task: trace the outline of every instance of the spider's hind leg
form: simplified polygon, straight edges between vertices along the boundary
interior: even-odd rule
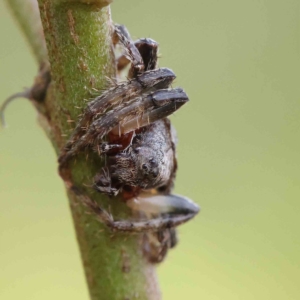
[[[176,195],[158,195],[150,197],[135,199],[126,202],[131,208],[139,210],[148,210],[159,216],[143,221],[131,221],[125,220],[115,221],[111,215],[110,215],[97,204],[87,197],[84,197],[83,201],[98,217],[100,221],[113,230],[123,232],[157,232],[159,231],[173,228],[188,221],[194,217],[200,210],[199,206],[190,200],[184,197]]]
[[[188,221],[198,214],[200,210],[199,206],[190,200],[184,197],[176,195],[159,195],[147,198],[143,200],[139,201],[136,198],[134,204],[136,208],[140,210],[142,207],[157,212],[162,210],[166,212],[159,217],[158,217],[143,221],[133,221],[123,220],[115,221],[112,216],[105,210],[100,207],[99,204],[94,201],[82,192],[78,187],[73,185],[71,182],[67,182],[69,188],[75,195],[81,199],[82,203],[95,213],[99,220],[101,222],[114,231],[119,232],[133,232],[137,233],[146,232],[159,232],[159,231],[171,229]],[[147,199],[146,203],[141,203],[146,199]]]
[[[165,258],[168,252],[168,249],[173,248],[177,243],[177,236],[175,228],[167,229],[152,233],[145,233],[143,239],[143,253],[146,258],[149,262],[154,264],[162,262]]]

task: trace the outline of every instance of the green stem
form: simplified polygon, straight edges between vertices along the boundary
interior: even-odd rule
[[[107,77],[115,77],[115,71],[114,56],[111,45],[111,23],[109,6],[104,6],[110,1],[97,0],[91,1],[87,4],[82,1],[69,0],[65,1],[53,0],[38,0],[51,68],[52,80],[44,106],[45,112],[41,118],[43,125],[57,150],[61,148],[67,140],[82,110],[86,105],[85,99],[91,99],[91,92],[95,89],[100,91],[107,88]],[[94,215],[88,213],[86,209],[73,193],[68,192],[69,200],[91,298],[95,300],[112,300],[139,299],[156,300],[161,299],[155,273],[154,267],[146,262],[142,253],[142,241],[140,235],[113,233],[96,220]],[[110,199],[98,193],[94,193],[90,187],[84,187],[91,184],[94,176],[100,169],[101,163],[95,155],[90,152],[88,160],[84,155],[78,157],[75,163],[71,164],[69,172],[74,182],[78,186],[94,200],[101,204],[104,208],[109,209],[116,218],[125,218],[129,216],[130,212],[124,203],[118,199]],[[12,7],[18,2],[26,0],[15,1],[10,3]],[[41,58],[39,52],[35,51],[36,57]]]

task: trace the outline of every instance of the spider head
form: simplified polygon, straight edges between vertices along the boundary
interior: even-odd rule
[[[153,179],[157,178],[160,172],[159,167],[159,163],[154,157],[150,158],[151,159],[146,158],[143,160],[141,165],[140,166],[141,169],[144,176],[146,177],[150,177]]]
[[[142,187],[146,189],[148,188],[152,188],[159,185],[163,181],[170,175],[168,171],[169,168],[166,168],[163,157],[162,153],[158,153],[151,147],[137,147],[134,151],[136,155],[135,158],[136,166],[135,164],[136,170],[136,174],[139,182]]]

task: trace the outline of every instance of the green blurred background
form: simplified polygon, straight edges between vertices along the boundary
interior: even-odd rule
[[[116,0],[112,6],[112,15],[115,22],[126,24],[133,37],[150,37],[160,42],[160,65],[172,68],[177,75],[176,86],[182,86],[190,96],[191,102],[173,116],[172,120],[177,129],[180,141],[178,148],[179,168],[176,184],[176,192],[188,196],[201,205],[203,211],[195,220],[180,228],[180,243],[176,250],[171,251],[166,261],[157,268],[164,299],[250,300],[255,299],[300,299],[300,186],[300,140],[300,83],[300,45],[299,0],[293,0],[226,0],[170,1]],[[6,113],[9,129],[0,132],[0,299],[67,299],[78,300],[89,299],[64,189],[56,171],[56,158],[49,142],[37,124],[35,111],[28,101],[20,100],[10,105]],[[0,66],[1,77],[0,102],[13,93],[31,85],[37,69],[28,47],[5,6],[0,2]]]

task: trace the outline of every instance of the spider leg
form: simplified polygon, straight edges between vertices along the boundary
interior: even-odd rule
[[[135,43],[136,48],[138,49],[142,57],[145,67],[145,71],[149,70],[153,70],[156,69],[158,57],[158,43],[155,41],[149,38],[144,38],[137,40]]]
[[[178,88],[179,89],[174,89],[160,90],[150,94],[138,97],[128,106],[125,105],[119,109],[110,111],[103,117],[94,121],[87,132],[91,136],[97,135],[97,140],[102,139],[104,135],[111,131],[116,134],[120,133],[121,134],[137,129],[137,124],[141,123],[141,127],[147,125],[150,119],[150,123],[169,115],[179,108],[188,101],[188,97],[182,89]],[[135,127],[133,129],[124,131],[124,127],[131,123],[135,123]],[[145,125],[143,119],[147,119],[147,123]]]
[[[161,230],[157,232],[149,232],[144,234],[143,251],[144,256],[145,256],[150,263],[159,263],[163,261],[167,254],[169,248],[173,248],[177,243],[177,239],[176,230],[175,228],[171,228],[167,229]]]
[[[128,118],[123,120],[120,124],[120,128],[116,127],[112,129],[112,132],[116,134],[117,130],[122,134],[125,134],[132,131],[148,125],[156,121],[167,117],[173,113],[177,110],[188,101],[188,97],[182,89],[178,88],[177,89],[167,90],[161,90],[156,92],[151,95],[153,100],[154,104],[151,110],[144,110],[143,114],[137,115],[133,118]]]
[[[159,217],[143,221],[129,221],[125,220],[115,221],[109,213],[103,209],[94,201],[84,194],[75,186],[73,185],[68,187],[80,198],[84,204],[96,214],[100,222],[104,223],[105,225],[115,231],[124,232],[156,232],[165,229],[173,228],[188,221],[194,217],[200,210],[199,206],[190,200],[184,197],[176,195],[159,195],[141,199],[134,199],[135,203],[130,207],[140,209],[143,207],[148,207],[154,211],[161,210],[166,212]],[[143,203],[146,199],[146,205]]]
[[[165,68],[159,68],[161,69],[151,70],[145,72],[133,79],[128,82],[120,84],[108,90],[99,96],[94,99],[93,101],[89,102],[86,114],[94,115],[101,114],[108,110],[113,109],[121,104],[128,103],[134,99],[138,93],[139,94],[151,92],[169,87],[172,82],[176,77],[172,70]]]
[[[136,74],[138,74],[144,71],[144,65],[143,60],[140,54],[140,53],[131,39],[129,33],[125,27],[126,26],[120,25],[115,25],[113,36],[113,43],[120,43],[124,46],[125,52],[125,57],[130,61],[131,61],[133,69],[134,69]]]
[[[199,206],[194,203],[186,198],[180,196],[174,195],[164,195],[162,196],[156,196],[148,198],[147,202],[160,202],[160,204],[158,205],[153,204],[158,208],[167,211],[159,217],[143,221],[128,221],[126,220],[114,221],[112,216],[111,216],[100,207],[94,203],[93,205],[88,205],[96,214],[99,218],[99,220],[112,229],[117,231],[132,232],[147,232],[145,231],[154,232],[159,231],[165,229],[173,228],[181,224],[186,222],[194,217],[199,211]],[[140,208],[144,206],[143,204],[135,205]]]
[[[97,151],[99,155],[107,153],[113,150],[121,149],[124,147],[120,144],[114,144],[106,142],[103,142],[95,146],[94,147],[93,149],[96,153]]]
[[[112,178],[111,178],[109,169],[107,167],[103,167],[100,172],[100,173],[97,174],[94,179],[95,181],[94,187],[96,190],[109,196],[115,196],[119,193],[119,189],[115,187],[112,186]]]
[[[153,70],[156,69],[157,62],[158,58],[158,43],[155,41],[151,39],[147,38],[142,38],[134,42],[135,47],[137,48],[143,60],[144,64],[144,69],[145,71],[149,70]],[[125,54],[122,54],[117,60],[117,68],[118,72],[121,72],[130,62],[130,61]],[[128,77],[130,78],[134,77],[137,75],[134,71],[134,67],[130,69]]]
[[[169,231],[169,237],[170,235],[169,242],[169,248],[173,248],[174,247],[178,244],[178,240],[177,233],[175,228],[170,228]]]
[[[101,118],[95,120],[89,127],[85,134],[76,141],[64,157],[65,160],[85,147],[89,145],[97,145],[106,134],[111,131],[115,134],[124,134],[149,124],[157,120],[167,117],[188,101],[188,98],[186,94],[182,89],[178,88],[179,89],[174,89],[160,90],[142,97],[138,97],[128,106],[125,105],[119,109],[109,111]]]
[[[85,128],[89,127],[89,124],[98,116],[102,115],[107,111],[112,110],[121,105],[126,105],[133,101],[137,96],[139,94],[147,93],[165,88],[167,88],[176,77],[174,73],[170,69],[164,68],[147,71],[138,76],[127,83],[120,84],[110,89],[99,96],[89,103],[87,108],[82,118],[76,127],[71,137],[65,146],[63,151],[59,159],[60,164],[64,164],[72,156],[78,152],[84,146],[88,145],[90,143],[84,142],[81,142],[89,136],[85,133]],[[80,147],[76,146],[78,138],[81,140]]]

